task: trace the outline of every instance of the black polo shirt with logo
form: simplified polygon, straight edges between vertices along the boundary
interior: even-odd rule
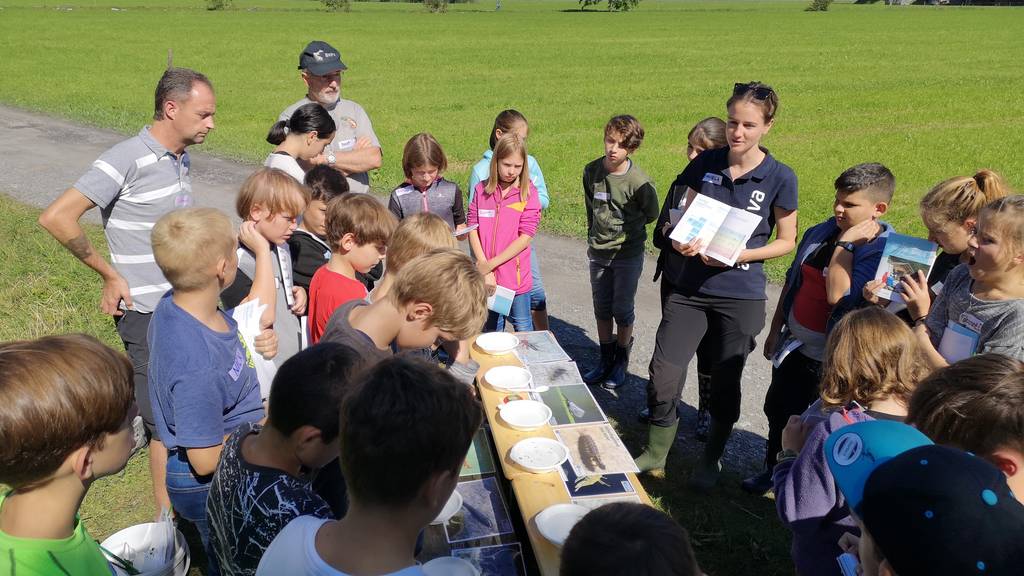
[[[705,150],[692,160],[672,185],[687,186],[702,194],[737,208],[744,209],[763,217],[746,245],[748,249],[760,248],[768,243],[775,226],[774,208],[798,210],[797,178],[792,169],[777,160],[764,148],[765,158],[756,168],[734,181],[730,178],[728,156],[729,148]],[[766,278],[761,261],[744,263],[732,268],[709,267],[698,257],[687,258],[675,285],[682,293],[698,293],[703,295],[752,300],[766,300]]]

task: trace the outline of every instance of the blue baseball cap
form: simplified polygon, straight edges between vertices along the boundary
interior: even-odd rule
[[[911,426],[894,421],[872,420],[843,427],[833,432],[826,440],[824,449],[826,460],[836,482],[845,497],[850,509],[859,515],[865,484],[872,473],[877,467],[896,456],[910,449],[933,443],[929,438]]]
[[[883,557],[900,576],[1018,575],[1024,566],[1024,508],[1011,492],[1001,471],[985,460],[955,448],[936,445],[910,426],[893,422],[871,421],[844,427],[833,433],[826,442],[826,458],[838,485]]]

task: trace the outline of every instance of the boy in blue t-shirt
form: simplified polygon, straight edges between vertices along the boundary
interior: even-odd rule
[[[875,275],[891,226],[880,219],[886,212],[895,190],[895,178],[889,169],[878,163],[861,163],[845,170],[834,182],[835,194],[832,217],[805,231],[787,275],[764,346],[764,356],[773,362],[772,380],[765,397],[764,412],[769,422],[764,471],[741,484],[747,492],[763,494],[772,488],[772,472],[782,445],[782,431],[790,416],[801,414],[819,395],[819,375],[828,331],[845,313],[863,304],[862,286]]]
[[[340,448],[339,431],[341,399],[353,382],[353,375],[363,365],[360,356],[349,347],[334,343],[321,343],[301,351],[285,362],[275,375],[268,406],[268,418],[265,426],[248,422],[235,430],[225,442],[220,463],[211,483],[207,506],[211,543],[223,574],[231,576],[253,576],[264,552],[279,532],[295,517],[304,516],[330,519],[335,517],[329,504],[315,490],[313,479],[332,462],[336,467]]]
[[[212,208],[195,208],[172,212],[159,220],[152,230],[153,251],[157,263],[173,289],[161,298],[154,312],[148,336],[151,353],[149,369],[150,394],[159,435],[168,449],[167,480],[168,493],[177,516],[195,524],[205,545],[210,541],[206,517],[206,502],[209,485],[218,462],[225,437],[241,424],[260,421],[265,416],[252,353],[244,343],[236,323],[230,315],[218,309],[220,294],[234,280],[237,269],[237,241],[231,224],[226,215]],[[216,574],[216,564],[211,555],[209,573]]]

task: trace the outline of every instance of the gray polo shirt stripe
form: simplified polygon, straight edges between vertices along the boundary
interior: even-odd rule
[[[158,284],[142,286],[130,289],[130,293],[133,298],[138,295],[157,294],[162,295],[173,287],[167,282]]]
[[[139,204],[143,204],[169,195],[178,193],[183,188],[177,183],[170,186],[151,191],[144,193],[135,193],[134,191],[125,195],[121,199],[124,201]]]
[[[119,186],[123,186],[125,182],[125,177],[112,166],[108,163],[101,160],[95,160],[93,166],[97,168],[114,180]]]
[[[112,263],[123,264],[135,264],[155,262],[155,258],[154,254],[126,255],[110,253]]]
[[[102,154],[75,184],[75,188],[100,207],[113,266],[128,282],[135,310],[146,313],[152,312],[162,295],[170,287],[153,258],[150,233],[157,220],[167,213],[192,204],[191,189],[189,177],[190,160],[187,152],[177,157],[152,138],[146,126],[136,136],[119,143]]]

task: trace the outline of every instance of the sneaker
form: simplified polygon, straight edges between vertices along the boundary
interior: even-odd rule
[[[759,496],[763,496],[773,489],[772,470],[765,470],[760,473],[752,477],[745,479],[741,482],[741,487],[745,492]]]

